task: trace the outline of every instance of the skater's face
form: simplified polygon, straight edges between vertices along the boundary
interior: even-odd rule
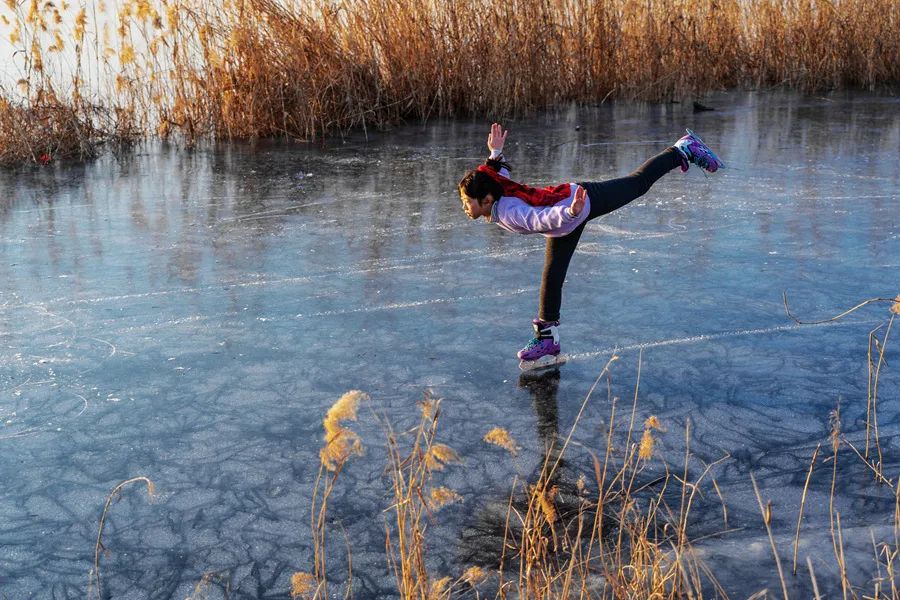
[[[483,216],[486,217],[490,215],[493,201],[492,195],[488,194],[485,198],[480,201],[462,194],[461,195],[462,208],[469,218],[473,220]]]

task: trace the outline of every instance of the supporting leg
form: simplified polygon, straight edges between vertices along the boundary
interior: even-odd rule
[[[560,315],[562,288],[568,267],[584,228],[584,223],[566,236],[551,238],[547,238],[540,294],[539,319],[543,321],[559,321]]]

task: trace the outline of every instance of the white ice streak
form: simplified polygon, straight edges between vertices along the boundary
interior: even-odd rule
[[[69,391],[68,392],[80,398],[83,402],[83,406],[79,412],[72,418],[78,418],[87,410],[88,406],[88,401],[85,397],[75,392]]]
[[[42,431],[37,428],[30,428],[22,431],[11,434],[5,435],[0,435],[0,440],[11,439],[31,436],[36,435]]]
[[[95,205],[92,204],[68,204],[64,205],[50,205],[41,207],[26,209],[22,209],[11,211],[14,214],[22,214],[36,212],[42,212],[75,208],[91,207]]]
[[[237,222],[241,222],[286,216],[290,213],[295,211],[314,206],[332,204],[333,200],[327,199],[319,201],[311,202],[302,204],[285,206],[265,211],[260,211],[253,213],[231,217],[223,217],[218,220],[217,225]]]
[[[483,251],[459,251],[456,258],[434,261],[429,263],[417,262],[423,257],[419,256],[408,257],[404,263],[373,267],[352,269],[337,269],[312,275],[277,278],[262,278],[251,281],[233,281],[203,286],[187,287],[165,290],[73,299],[69,297],[61,297],[41,302],[35,302],[16,305],[0,305],[0,311],[23,308],[35,308],[47,311],[46,306],[55,304],[64,305],[97,304],[101,303],[188,294],[196,294],[226,289],[276,285],[286,285],[310,282],[317,279],[355,275],[362,275],[397,270],[413,269],[425,271],[452,264],[479,258],[485,256]],[[518,257],[538,250],[543,251],[543,246],[533,248],[525,248],[490,254],[491,259],[510,257]]]
[[[223,315],[192,315],[186,317],[164,321],[158,321],[141,325],[124,327],[116,329],[112,333],[119,335],[126,333],[131,333],[143,331],[147,331],[170,327],[188,323],[194,323],[202,321],[208,321],[214,319],[222,319]]]
[[[673,232],[645,232],[631,231],[604,224],[592,225],[591,228],[596,232],[621,237],[637,239],[648,239],[672,236]]]
[[[44,313],[45,316],[58,319],[64,322],[64,324],[54,326],[42,331],[41,334],[61,327],[67,325],[71,328],[70,337],[67,341],[58,342],[58,343],[47,346],[48,349],[60,346],[71,347],[77,337],[77,333],[78,329],[74,322],[67,318],[52,312],[48,310],[45,306],[42,305],[35,308]]]
[[[450,298],[435,298],[418,301],[364,307],[352,309],[327,311],[307,314],[297,314],[295,318],[306,318],[334,316],[358,313],[365,313],[377,311],[393,310],[440,304],[446,304],[476,300],[507,297],[538,290],[534,287],[529,287],[481,295],[461,296]]]
[[[82,376],[88,373],[97,370],[109,359],[116,355],[117,351],[117,347],[112,343],[106,340],[94,337],[88,339],[107,345],[109,347],[110,351],[108,355],[100,360],[97,364],[80,372],[78,376]]]
[[[629,145],[637,145],[660,144],[671,143],[671,140],[654,139],[652,140],[622,141],[595,142],[580,145],[582,147],[608,146],[612,145],[616,146]]]
[[[392,303],[388,304],[338,310],[324,311],[312,313],[297,313],[293,318],[298,319],[345,315],[349,314],[396,310],[443,304],[449,304],[477,300],[508,297],[538,291],[538,287],[527,287],[479,295],[463,296],[444,298],[434,298],[418,301]],[[114,333],[118,334],[163,328],[202,321],[222,321],[224,315],[194,315],[188,317],[117,329]],[[277,317],[264,317],[266,322],[280,322],[285,319]]]
[[[636,343],[623,346],[618,346],[601,350],[578,353],[568,355],[568,361],[588,359],[620,352],[676,345],[684,345],[735,337],[740,337],[785,332],[792,332],[804,330],[810,327],[830,327],[858,325],[861,321],[845,321],[839,322],[820,323],[815,325],[805,325],[789,324],[762,328],[734,330],[653,341]]]

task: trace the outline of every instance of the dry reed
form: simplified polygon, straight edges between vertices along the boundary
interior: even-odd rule
[[[89,575],[88,596],[91,600],[105,598],[103,592],[100,565],[101,551],[109,551],[103,543],[103,534],[112,503],[121,493],[124,488],[133,483],[143,482],[146,486],[148,498],[153,499],[155,495],[155,485],[150,479],[144,476],[137,476],[121,482],[113,488],[107,496],[99,522],[94,554],[93,567]]]
[[[727,508],[721,490],[711,475],[713,468],[729,457],[707,465],[691,480],[689,464],[696,461],[690,450],[690,420],[686,424],[684,463],[677,472],[663,461],[664,475],[638,485],[654,456],[655,432],[664,433],[666,429],[654,414],[644,418],[641,440],[634,439],[641,360],[630,413],[624,418],[617,413],[618,398],[613,397],[609,367],[618,357],[614,355],[590,388],[568,434],[559,446],[549,445],[536,482],[514,481],[507,504],[498,568],[489,570],[478,564],[463,570],[455,579],[428,571],[428,524],[434,512],[449,503],[466,501],[459,493],[432,482],[436,472],[460,459],[453,449],[436,441],[441,402],[426,394],[418,426],[398,435],[388,425],[389,473],[393,491],[386,536],[387,560],[395,575],[398,593],[404,599],[445,600],[456,595],[490,595],[482,589],[491,582],[497,599],[512,597],[546,600],[574,597],[634,600],[727,597],[711,570],[697,558],[688,534],[690,513],[707,479],[722,504],[723,520],[728,528]],[[605,380],[611,413],[602,457],[591,451],[595,482],[592,488],[581,476],[571,490],[560,490],[557,472],[594,390]],[[861,588],[850,581],[840,514],[835,508],[839,447],[850,447],[866,467],[880,473],[880,465],[862,454],[842,432],[840,405],[830,414],[831,478],[828,510],[835,562],[842,592],[848,595]],[[893,598],[897,597],[893,562],[900,554],[900,487],[882,475],[877,480],[894,490],[894,544],[873,542],[878,576],[872,580],[875,598],[885,597],[888,584]],[[789,598],[788,585],[776,545],[771,502],[765,504],[752,473],[751,483],[779,575],[782,597]],[[806,477],[793,541],[793,570],[796,574],[804,505],[821,444],[814,451]],[[485,439],[509,450],[516,447],[506,431],[496,427]],[[805,557],[814,597],[821,597],[810,556]],[[304,573],[295,590],[311,591],[313,577]],[[883,361],[887,336],[877,350]],[[323,597],[321,586],[309,596]],[[767,597],[767,589],[751,597]]]
[[[763,520],[774,559],[781,584],[783,596],[784,600],[788,600],[789,596],[787,586],[778,551],[772,531],[771,526],[771,502],[767,503],[766,507],[764,508],[755,478],[751,472],[751,481],[754,492]]]
[[[857,597],[857,587],[850,580],[847,565],[840,512],[835,509],[835,498],[837,483],[839,448],[847,446],[875,476],[877,482],[890,488],[894,492],[895,506],[893,518],[893,545],[883,541],[880,548],[872,538],[878,575],[873,581],[874,591],[872,598],[890,597],[898,598],[894,568],[894,560],[900,553],[900,485],[895,485],[884,473],[883,457],[877,421],[878,382],[890,332],[900,301],[900,296],[893,298],[873,298],[862,302],[830,318],[814,321],[802,321],[790,312],[785,293],[784,304],[787,315],[798,324],[824,323],[838,320],[868,305],[883,302],[891,302],[884,338],[880,342],[875,334],[885,325],[880,326],[869,333],[867,351],[868,380],[867,385],[867,401],[864,454],[842,432],[840,401],[829,415],[829,431],[828,440],[832,450],[832,456],[828,458],[832,463],[832,467],[828,508],[830,531],[835,563],[837,567],[843,598]],[[821,445],[817,445],[813,454],[803,490],[797,522],[794,544],[794,572],[795,574],[800,536],[800,528],[807,492],[812,478],[814,465]],[[819,587],[808,555],[807,564],[815,597],[820,598]],[[890,596],[883,594],[882,583],[888,580],[891,590]],[[875,448],[877,457],[870,457],[870,446]],[[873,360],[873,347],[877,350],[878,360]],[[764,520],[768,529],[769,516],[767,512]],[[775,552],[774,542],[769,531],[770,541]],[[882,565],[886,571],[886,576],[881,576]]]
[[[329,499],[341,473],[348,460],[355,455],[361,455],[363,451],[361,439],[356,433],[345,426],[346,421],[356,421],[360,404],[369,400],[369,396],[360,390],[351,390],[344,394],[329,408],[323,421],[323,428],[325,432],[325,444],[320,451],[320,464],[313,491],[310,513],[310,529],[313,540],[313,573],[295,572],[292,578],[292,597],[328,598],[326,542],[328,530],[326,519]],[[347,548],[348,574],[347,589],[349,594],[352,589],[352,554],[348,543]]]
[[[805,505],[810,482],[818,455],[822,444],[818,444],[814,451],[811,459],[809,468],[803,489],[798,514],[793,553],[793,559],[792,574],[796,576],[797,570],[797,558],[799,547],[799,543],[802,520],[803,513]]]
[[[52,3],[8,1],[2,18],[17,53],[22,90],[1,92],[9,119],[30,123],[20,132],[0,127],[0,157],[7,162],[36,161],[45,156],[88,156],[103,139],[125,139],[153,133],[166,137],[174,134],[189,142],[208,137],[232,139],[264,137],[315,139],[336,130],[379,126],[401,120],[474,115],[485,118],[509,117],[568,102],[596,102],[611,98],[662,101],[691,98],[715,89],[786,85],[809,91],[847,87],[872,89],[900,84],[900,5],[892,0],[524,0],[490,4],[477,0],[228,0],[218,3],[176,0],[153,4],[144,0],[124,0],[113,14],[59,9]],[[66,52],[75,52],[68,68],[52,68]]]
[[[212,572],[208,572],[203,575],[195,586],[191,594],[185,600],[208,600],[210,594],[210,590],[214,584],[220,587],[222,595],[226,598],[230,597],[231,587],[231,582],[230,578],[220,573]]]
[[[386,512],[386,556],[401,598],[434,600],[472,592],[479,598],[483,586],[494,585],[498,597],[547,598],[578,596],[639,599],[648,598],[702,597],[702,579],[715,581],[695,557],[685,531],[694,496],[714,465],[708,465],[696,480],[671,478],[682,483],[681,504],[674,510],[667,505],[666,492],[670,475],[636,486],[650,458],[639,456],[638,445],[631,437],[637,406],[620,426],[612,410],[604,458],[594,457],[596,479],[593,491],[582,477],[575,486],[577,499],[573,502],[557,483],[559,468],[592,394],[602,380],[609,382],[609,367],[615,355],[596,379],[562,445],[547,447],[542,468],[536,482],[514,482],[507,507],[499,570],[474,564],[455,576],[438,576],[428,570],[428,524],[435,511],[447,504],[465,500],[456,492],[432,481],[447,465],[461,461],[454,450],[436,440],[440,413],[440,401],[426,394],[418,425],[408,431],[397,433],[386,423],[389,459],[387,470],[392,489],[392,501]],[[321,574],[324,567],[324,511],[328,498],[317,481],[314,505],[317,522],[314,528],[315,562],[314,573],[297,572],[292,585],[295,597],[325,598],[328,593]],[[328,479],[323,489],[330,490],[349,453],[333,472],[323,468]],[[647,417],[644,427],[660,432],[666,431],[657,417]],[[344,413],[333,408],[328,414]]]
[[[667,431],[656,415],[645,417],[642,441],[634,440],[641,360],[630,413],[624,420],[617,412],[618,399],[612,396],[610,366],[618,357],[614,355],[593,382],[562,445],[549,444],[537,481],[513,483],[506,510],[498,569],[473,564],[457,576],[438,576],[428,570],[428,526],[435,512],[448,504],[467,500],[458,493],[433,481],[439,471],[462,460],[451,447],[436,440],[442,402],[428,393],[419,405],[421,415],[415,428],[397,434],[387,422],[388,475],[393,493],[385,525],[386,556],[401,599],[444,600],[473,592],[477,599],[487,585],[494,585],[496,599],[510,597],[545,600],[571,597],[638,600],[727,597],[711,570],[698,559],[688,534],[691,510],[707,479],[722,503],[723,519],[728,524],[727,510],[720,488],[710,474],[728,456],[707,465],[691,480],[689,465],[698,461],[690,452],[690,421],[686,422],[684,463],[677,472],[663,461],[664,475],[639,484],[653,458],[655,438],[645,441],[650,431]],[[310,513],[314,551],[312,572],[296,571],[291,580],[292,598],[328,598],[326,546],[328,500],[347,461],[362,450],[362,439],[344,426],[346,421],[355,420],[360,403],[369,399],[365,393],[353,391],[343,395],[328,411],[323,422],[325,440]],[[831,476],[828,512],[834,559],[844,597],[859,597],[860,586],[850,581],[840,512],[835,509],[839,449],[847,445],[867,468],[876,471],[878,481],[892,489],[894,495],[893,542],[872,540],[878,574],[872,581],[874,598],[898,597],[894,564],[900,553],[900,487],[879,473],[884,466],[863,455],[843,434],[839,405],[830,415]],[[580,477],[571,489],[561,490],[558,471],[588,404],[601,381],[606,383],[610,412],[603,456],[588,449],[594,469],[593,487]],[[152,497],[154,485],[145,477],[135,477],[117,485],[107,498],[100,521],[91,576],[92,594],[101,595],[99,563],[104,525],[113,499],[130,483],[145,482]],[[772,526],[772,503],[764,504],[754,475],[750,480],[778,571],[784,599],[789,595]],[[817,446],[810,461],[798,515],[793,547],[793,572],[796,568],[804,506],[820,450]],[[821,597],[810,556],[805,558],[815,598]],[[352,559],[348,542],[346,597],[352,596]],[[206,589],[210,580],[206,575],[195,590],[195,596]],[[882,363],[888,339],[887,333],[878,349]],[[751,598],[768,597],[766,589]]]
[[[442,486],[434,487],[431,482],[434,471],[442,470],[446,464],[460,461],[457,453],[450,447],[435,441],[440,414],[440,400],[427,393],[421,405],[421,419],[410,435],[411,443],[408,450],[404,449],[406,436],[399,435],[388,425],[389,475],[392,483],[393,497],[389,512],[393,513],[385,522],[386,533],[385,542],[388,562],[395,576],[398,591],[401,597],[427,599],[433,594],[440,596],[450,593],[451,589],[433,578],[426,565],[426,535],[427,519],[436,501],[455,501],[460,497],[454,491]]]

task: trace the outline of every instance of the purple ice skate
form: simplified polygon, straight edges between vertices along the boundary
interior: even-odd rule
[[[703,142],[699,136],[689,129],[686,129],[687,134],[678,140],[673,146],[681,153],[681,168],[682,172],[686,172],[689,167],[689,163],[694,163],[711,173],[715,172],[720,168],[725,168],[724,162],[716,156],[714,152],[707,146]]]
[[[557,364],[564,361],[560,354],[561,349],[559,341],[558,321],[546,322],[535,318],[532,322],[535,335],[526,346],[519,351],[517,355],[520,360],[520,367],[524,370]]]

